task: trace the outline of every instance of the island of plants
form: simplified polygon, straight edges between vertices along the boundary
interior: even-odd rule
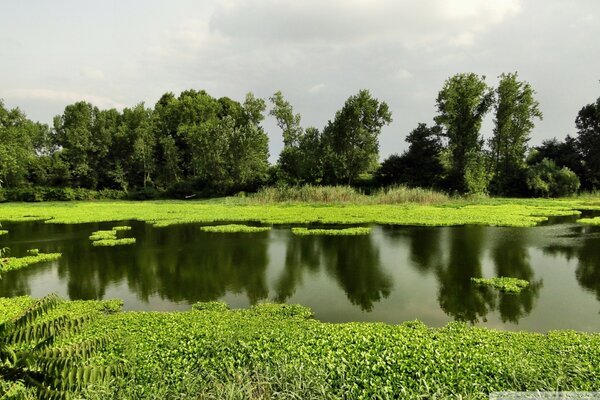
[[[200,227],[200,230],[205,232],[222,233],[251,233],[266,232],[271,230],[271,227],[265,226],[251,226],[236,224],[225,224],[227,225],[206,226]]]
[[[524,289],[529,286],[529,282],[521,279],[510,277],[479,278],[472,277],[471,280],[475,285],[492,287],[493,288],[506,293],[517,294],[521,292]]]
[[[371,233],[371,228],[367,227],[358,227],[339,229],[312,229],[300,227],[292,228],[292,233],[299,236],[309,236],[313,235],[322,236],[346,236],[367,235]]]
[[[101,230],[93,232],[89,237],[92,242],[92,246],[109,247],[123,245],[128,245],[137,243],[135,238],[117,238],[117,232],[122,231],[127,231],[131,230],[131,226],[116,226],[109,230]]]
[[[3,272],[24,268],[34,264],[45,262],[52,261],[59,259],[62,255],[61,253],[40,253],[37,249],[33,249],[28,251],[28,255],[21,257],[11,257],[5,254],[0,257],[0,273]]]

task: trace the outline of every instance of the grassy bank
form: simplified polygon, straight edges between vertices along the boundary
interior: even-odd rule
[[[99,352],[93,362],[106,363],[123,357],[129,373],[108,386],[92,388],[86,397],[96,399],[253,398],[257,399],[276,398],[466,398],[485,399],[488,392],[503,390],[597,390],[600,386],[600,335],[563,331],[546,334],[501,332],[454,323],[440,329],[429,328],[419,322],[392,325],[373,323],[328,324],[309,319],[310,311],[300,306],[263,305],[247,310],[226,311],[219,307],[198,307],[205,310],[174,313],[112,312],[115,307],[98,302],[66,302],[56,311],[74,316],[91,313],[96,315],[80,335],[87,338],[115,334],[110,344]],[[0,300],[0,319],[9,319],[32,302],[28,297]]]
[[[259,222],[263,224],[366,224],[370,223],[408,225],[444,226],[474,224],[505,226],[533,226],[551,216],[577,215],[579,209],[600,209],[600,198],[568,199],[457,199],[433,205],[411,203],[389,204],[317,203],[294,202],[259,204],[245,198],[225,198],[211,201],[151,201],[145,202],[123,201],[75,202],[11,203],[0,204],[0,221],[15,221],[44,220],[49,223],[78,223],[127,220],[138,220],[148,222],[158,227],[186,223],[210,223],[220,221]]]

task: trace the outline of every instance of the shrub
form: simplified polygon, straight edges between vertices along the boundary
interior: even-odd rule
[[[534,195],[542,197],[560,197],[574,195],[580,187],[580,181],[576,174],[566,167],[560,168],[551,160],[544,158],[541,162],[529,168],[527,172],[527,185]]]

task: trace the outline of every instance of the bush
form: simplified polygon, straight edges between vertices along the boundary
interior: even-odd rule
[[[560,168],[551,160],[545,158],[539,163],[530,167],[527,173],[527,182],[528,188],[532,191],[534,195],[542,197],[560,197],[574,195],[580,187],[580,181],[576,174],[567,167]]]

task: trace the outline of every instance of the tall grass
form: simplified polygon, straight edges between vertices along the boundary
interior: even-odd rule
[[[303,186],[287,186],[267,187],[262,189],[248,198],[249,203],[265,204],[285,202],[328,203],[378,204],[394,204],[405,203],[434,204],[448,202],[451,198],[444,193],[425,188],[411,188],[404,186],[394,186],[381,189],[370,195],[364,194],[349,186],[321,186],[305,185]]]

